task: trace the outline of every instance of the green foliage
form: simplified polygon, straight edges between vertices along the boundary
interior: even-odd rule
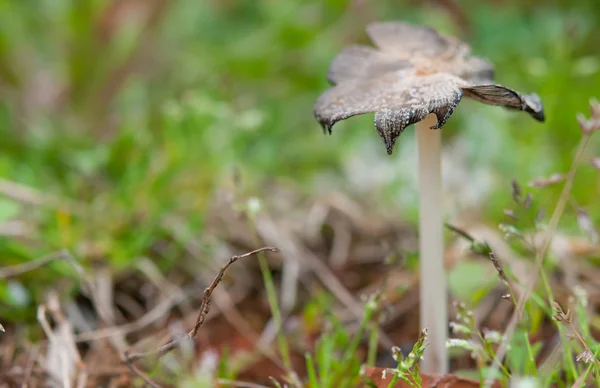
[[[598,0],[555,2],[505,0],[500,2],[461,0],[458,15],[443,8],[407,1],[293,0],[176,1],[147,18],[118,19],[109,0],[0,0],[0,184],[15,182],[33,190],[33,199],[20,202],[8,195],[0,197],[0,223],[23,221],[23,236],[0,238],[2,265],[19,264],[66,247],[87,267],[96,259],[106,260],[116,272],[132,268],[139,257],[150,257],[164,270],[187,255],[178,243],[159,251],[156,246],[172,239],[163,222],[172,215],[184,221],[182,227],[194,234],[202,233],[207,208],[219,188],[225,187],[235,174],[241,174],[249,192],[268,194],[271,182],[283,183],[307,194],[335,188],[366,197],[388,214],[409,219],[416,219],[416,177],[411,164],[415,154],[412,130],[403,134],[395,154],[388,158],[368,116],[338,124],[332,137],[323,135],[312,115],[312,104],[327,84],[325,74],[332,59],[345,45],[365,42],[364,25],[373,19],[423,22],[468,40],[476,54],[490,58],[496,65],[497,78],[503,84],[541,95],[548,121],[540,125],[524,115],[464,101],[443,130],[444,144],[459,150],[463,163],[450,164],[448,172],[464,167],[466,178],[457,184],[472,191],[482,218],[492,224],[504,222],[514,248],[527,252],[517,241],[542,209],[552,209],[560,193],[560,185],[547,186],[542,197],[539,188],[528,189],[537,198],[528,209],[518,208],[518,221],[508,224],[504,212],[509,179],[527,183],[535,177],[567,172],[581,132],[573,118],[600,89],[600,36],[597,32]],[[77,287],[77,275],[59,262],[0,284],[0,315],[5,323],[35,321],[35,309],[48,286],[69,281],[68,292]],[[315,353],[306,357],[310,385],[328,387],[341,382],[351,385],[361,363],[354,356],[359,335],[349,336],[331,315],[332,328],[319,339]],[[572,201],[586,210],[592,222],[599,224],[598,173],[592,166],[581,166],[574,182]],[[512,339],[507,364],[514,373],[537,373],[532,358],[540,349],[519,329]],[[456,282],[482,272],[479,264],[468,264],[451,274],[451,285],[456,294],[475,303],[490,282]],[[527,322],[533,329],[550,314],[545,296],[535,293],[526,307]],[[579,304],[575,312],[583,338],[597,354],[598,346],[590,334],[588,318]],[[567,212],[560,227],[568,231],[578,230],[575,212]],[[368,332],[372,343],[376,333],[365,319],[360,334]],[[271,308],[276,308],[275,290],[267,276]],[[585,370],[569,367],[571,381]],[[408,253],[409,268],[416,268],[415,256]],[[598,150],[597,136],[587,149]],[[475,244],[480,254],[490,247]]]
[[[543,345],[540,341],[531,345],[529,334],[526,330],[518,330],[512,338],[510,345],[511,349],[507,356],[506,363],[512,372],[518,376],[532,376],[536,377],[538,374],[537,366],[535,360]]]
[[[416,388],[421,387],[422,379],[419,373],[420,369],[420,361],[423,357],[427,345],[426,341],[427,337],[427,330],[424,328],[412,349],[406,358],[404,357],[400,348],[394,347],[392,350],[393,356],[398,365],[395,369],[388,369],[383,373],[390,373],[393,377],[388,385],[388,388],[393,388],[398,380],[400,379],[410,386]]]
[[[308,387],[355,387],[360,379],[360,371],[363,361],[357,354],[358,348],[365,335],[370,324],[376,324],[377,311],[381,309],[379,295],[375,294],[371,296],[365,301],[364,314],[357,332],[351,335],[337,318],[332,314],[326,299],[319,299],[319,313],[325,318],[327,327],[316,342],[314,352],[305,354],[308,376]],[[317,305],[312,304],[304,315],[309,319]]]
[[[236,168],[257,188],[276,178],[310,192],[321,176],[334,177],[340,187],[353,188],[346,175],[347,162],[372,148],[383,150],[367,119],[340,124],[333,136],[324,137],[312,116],[312,103],[326,85],[325,74],[332,58],[348,42],[366,42],[363,27],[366,21],[362,7],[369,7],[370,19],[400,19],[431,24],[446,32],[461,35],[447,11],[386,2],[357,6],[348,0],[200,2],[185,0],[171,3],[150,23],[133,18],[124,24],[112,15],[108,1],[17,1],[3,0],[0,21],[0,86],[5,96],[0,111],[0,175],[46,193],[81,202],[86,206],[85,214],[75,215],[70,209],[60,218],[54,209],[39,209],[27,216],[40,226],[35,248],[25,260],[58,248],[101,247],[101,252],[117,268],[129,267],[137,256],[146,254],[161,233],[160,220],[168,214],[185,214],[192,228],[202,227],[203,214],[216,186]],[[498,6],[472,0],[460,6],[470,31],[467,38],[475,52],[496,62],[498,78],[523,90],[536,90],[544,100],[549,121],[543,126],[521,115],[472,104],[462,105],[443,132],[447,143],[457,139],[464,144],[469,165],[493,172],[501,183],[514,175],[520,180],[564,170],[579,132],[571,119],[599,87],[600,60],[593,49],[600,43],[592,27],[596,3],[590,0],[565,7],[508,1]],[[405,213],[414,217],[416,200],[405,185],[411,182],[407,171],[370,188],[384,209],[402,194],[408,204]],[[380,154],[370,162],[373,168],[405,164],[413,141],[409,132],[392,160]],[[589,206],[594,219],[599,212],[590,191],[579,182],[575,187],[579,203]],[[501,191],[490,190],[486,212],[499,216]],[[5,248],[0,252],[10,263],[24,260]],[[594,171],[586,169],[580,182],[585,182]]]

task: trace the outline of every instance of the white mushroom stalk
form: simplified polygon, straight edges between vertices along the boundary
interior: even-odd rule
[[[446,284],[443,252],[443,212],[441,206],[441,153],[440,130],[464,96],[488,104],[526,112],[536,120],[544,122],[543,106],[537,94],[525,95],[495,83],[492,65],[488,61],[472,55],[468,45],[453,38],[440,35],[432,28],[399,22],[370,23],[366,32],[377,47],[353,46],[342,51],[332,62],[327,77],[332,86],[319,97],[314,108],[315,117],[325,130],[330,133],[335,123],[353,116],[368,113],[375,113],[374,124],[385,145],[388,154],[392,154],[396,140],[409,125],[417,124],[417,139],[419,155],[420,241],[421,327],[429,330],[430,346],[424,356],[423,373],[445,373],[448,369],[449,363],[445,346],[448,328]]]
[[[444,266],[443,215],[442,202],[441,149],[441,130],[430,129],[437,121],[436,116],[432,114],[416,124],[416,137],[418,150],[419,200],[419,209],[420,295],[420,325],[429,329],[429,348],[423,359],[421,368],[425,371],[434,371],[438,373],[447,373],[449,367],[446,344],[447,339],[448,323],[446,280]]]

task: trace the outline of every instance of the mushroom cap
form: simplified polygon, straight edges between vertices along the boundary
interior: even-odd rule
[[[467,44],[452,37],[443,36],[430,27],[413,25],[405,22],[380,22],[367,25],[367,34],[377,47],[352,46],[345,49],[333,59],[327,75],[331,87],[321,94],[314,105],[314,114],[319,123],[330,133],[335,123],[353,116],[368,113],[375,113],[375,126],[385,144],[388,154],[392,153],[396,140],[406,127],[422,120],[430,113],[435,113],[438,122],[430,129],[440,129],[451,115],[463,96],[485,103],[528,112],[536,120],[544,122],[543,106],[538,94],[523,95],[516,91],[494,83],[494,69],[489,61],[471,54],[471,49]]]

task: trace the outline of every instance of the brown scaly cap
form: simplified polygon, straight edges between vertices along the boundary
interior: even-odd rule
[[[468,45],[454,38],[441,35],[431,28],[400,22],[383,22],[367,25],[367,34],[377,47],[353,46],[345,49],[334,58],[326,77],[332,86],[319,97],[314,108],[315,117],[329,134],[335,123],[353,116],[368,113],[375,113],[375,126],[385,144],[388,154],[392,153],[396,140],[406,127],[422,120],[430,113],[435,113],[438,122],[431,129],[440,129],[451,115],[463,96],[485,103],[528,112],[536,120],[544,122],[543,106],[538,94],[523,95],[516,91],[494,83],[494,67],[486,60],[472,55]]]

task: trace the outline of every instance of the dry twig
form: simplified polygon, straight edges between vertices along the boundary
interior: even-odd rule
[[[154,387],[159,387],[156,383],[152,382],[141,370],[133,365],[133,362],[140,359],[148,356],[155,355],[159,358],[163,356],[179,346],[184,339],[193,339],[204,322],[207,315],[210,309],[211,303],[211,298],[212,294],[223,278],[225,273],[230,266],[238,260],[244,258],[254,255],[258,253],[267,251],[272,252],[278,252],[279,250],[273,247],[263,247],[241,255],[231,257],[226,264],[222,266],[220,270],[208,288],[205,289],[199,312],[196,321],[194,328],[185,336],[174,339],[168,343],[152,351],[129,354],[128,350],[123,353],[122,360],[129,368],[133,372],[141,378],[148,384]]]

